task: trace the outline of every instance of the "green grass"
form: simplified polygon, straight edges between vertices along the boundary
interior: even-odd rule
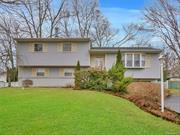
[[[180,94],[180,89],[167,89],[169,90],[171,94]]]
[[[145,112],[141,110],[132,103],[124,99],[103,93],[90,91],[77,91],[68,89],[48,88],[31,88],[23,90],[20,88],[9,88],[0,90],[0,135],[165,135],[169,133],[175,133],[178,135],[180,134],[180,126],[170,122],[163,120]]]

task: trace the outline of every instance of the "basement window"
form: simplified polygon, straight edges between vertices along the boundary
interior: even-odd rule
[[[43,68],[37,68],[36,75],[38,77],[44,77],[45,75],[45,69]]]

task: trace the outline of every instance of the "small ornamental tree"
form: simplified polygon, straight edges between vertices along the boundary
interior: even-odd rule
[[[77,63],[75,71],[76,69],[76,71],[80,71],[80,63],[78,59]]]
[[[77,64],[75,70],[74,77],[75,75],[75,85],[74,89],[80,89],[81,79],[80,67],[80,63],[78,59]]]
[[[123,65],[122,60],[122,58],[120,50],[118,50],[116,58],[116,65],[120,64]]]
[[[112,84],[112,89],[116,92],[125,92],[126,90],[127,85],[132,81],[132,78],[126,78],[124,77],[125,69],[124,65],[123,64],[120,49],[117,53],[116,60],[116,62],[109,71],[109,75],[111,79],[113,86]]]
[[[115,66],[114,64],[111,69],[109,71],[109,75],[110,75],[113,82],[119,80],[119,81],[123,79],[124,78],[124,74],[125,70],[124,66],[122,62],[122,59],[120,49],[117,53],[116,60]]]

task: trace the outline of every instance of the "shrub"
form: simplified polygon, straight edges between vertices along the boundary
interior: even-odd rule
[[[78,59],[76,67],[76,71],[80,71],[80,63]]]
[[[133,81],[133,79],[129,77],[125,78],[124,78],[120,81],[118,81],[114,82],[113,86],[113,90],[116,92],[121,92],[122,93],[127,92],[127,89],[126,89],[129,84]]]
[[[29,87],[33,85],[33,81],[31,80],[23,80],[22,85],[24,87]]]
[[[125,69],[121,59],[121,55],[120,51],[118,51],[116,59],[116,64],[112,66],[112,67],[108,72],[110,77],[112,81],[112,90],[115,92],[126,92],[126,88],[130,83],[131,81],[132,83],[132,78],[129,77],[127,78],[124,77]]]
[[[78,81],[80,85],[80,88],[83,89],[90,89],[99,90],[103,90],[107,88],[108,74],[105,70],[98,70],[94,69],[90,69],[87,71],[81,71],[75,72],[75,76],[78,76],[74,79],[78,79],[74,81],[76,82],[77,81]]]
[[[75,70],[75,75],[74,73],[75,79],[75,85],[74,89],[80,89],[80,84],[81,80],[79,79],[81,79],[80,74],[80,64],[79,60],[78,60]]]
[[[110,77],[113,82],[122,80],[124,78],[124,74],[125,70],[123,65],[119,64],[115,65],[111,66],[113,67],[108,71]]]

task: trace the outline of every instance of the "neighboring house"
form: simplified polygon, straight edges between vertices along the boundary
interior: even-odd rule
[[[7,76],[7,73],[3,71],[4,72],[0,72],[0,88],[3,87],[5,87],[7,80],[6,81]]]
[[[95,68],[104,69],[109,70],[115,62],[117,52],[120,48],[123,58],[122,59],[125,66],[127,70],[126,71],[125,76],[130,76],[138,80],[144,80],[149,81],[158,80],[160,77],[160,64],[158,58],[161,50],[152,48],[138,48],[134,47],[108,48],[91,48],[91,42],[89,38],[41,38],[37,39],[32,38],[28,39],[16,39],[17,43],[17,55],[18,75],[18,79],[21,86],[23,80],[33,80],[33,86],[65,86],[74,84],[74,76],[73,78],[74,70],[78,60],[80,61],[81,69],[86,69],[91,67]]]

